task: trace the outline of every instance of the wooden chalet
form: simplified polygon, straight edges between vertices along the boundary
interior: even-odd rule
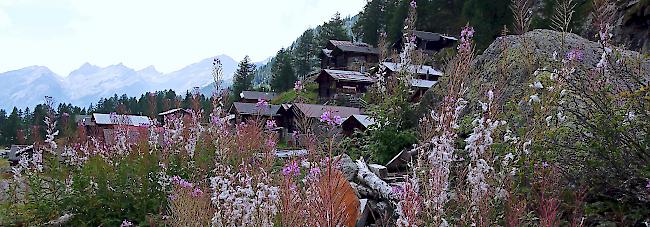
[[[176,109],[171,109],[169,110],[158,114],[159,118],[159,121],[163,124],[165,123],[165,119],[169,118],[167,117],[172,117],[181,118],[188,121],[191,120],[191,114],[188,110],[181,108],[174,108]]]
[[[436,52],[446,48],[454,46],[458,39],[454,37],[441,34],[437,33],[422,31],[414,31],[413,33],[416,38],[416,42],[417,49],[426,52]],[[394,46],[398,51],[402,50],[404,42],[402,37],[400,37]]]
[[[321,115],[329,110],[333,115],[337,115],[344,119],[345,119],[353,115],[357,115],[362,114],[362,110],[358,108],[337,106],[322,105],[310,104],[298,103],[294,103],[282,118],[284,118],[283,122],[285,122],[284,126],[290,132],[294,131],[298,131],[300,126],[307,126],[304,124],[310,124],[319,123]]]
[[[442,72],[431,66],[425,65],[412,65],[404,66],[399,63],[387,62],[383,62],[378,66],[379,73],[387,77],[393,76],[403,70],[408,72],[412,74],[415,79],[427,80],[432,81],[437,81],[443,74]]]
[[[344,133],[347,137],[353,134],[355,130],[364,131],[368,129],[371,126],[376,124],[375,120],[370,117],[370,116],[358,114],[354,114],[346,119],[341,125]]]
[[[255,118],[268,119],[275,119],[279,116],[278,112],[282,106],[278,105],[259,106],[255,103],[234,102],[229,111],[229,113],[234,115],[234,119],[236,123],[247,122],[245,121],[251,120]]]
[[[377,48],[365,43],[355,43],[348,41],[329,40],[324,50],[323,48],[320,54],[321,62],[321,69],[343,69],[352,70],[361,69],[361,71],[368,66],[373,65],[379,62],[378,58],[379,52]]]
[[[442,72],[438,70],[431,66],[423,65],[415,65],[403,66],[399,63],[388,62],[384,62],[379,65],[379,69],[378,74],[382,75],[386,77],[390,77],[401,71],[406,71],[414,75],[412,80],[411,78],[410,85],[412,94],[410,100],[412,102],[418,102],[427,90],[434,86],[443,74]]]
[[[333,97],[337,94],[356,94],[365,93],[370,85],[375,84],[375,80],[364,73],[353,71],[334,70],[328,69],[323,69],[315,81],[319,84],[319,97],[328,99]]]
[[[272,92],[268,92],[248,91],[242,91],[242,93],[240,93],[240,102],[245,103],[256,103],[260,100],[264,100],[269,101],[274,99],[277,95],[277,93]]]
[[[101,139],[106,143],[110,144],[114,141],[115,135],[115,130],[118,129],[125,130],[127,133],[128,142],[137,142],[148,137],[148,127],[153,125],[150,118],[145,116],[130,115],[108,114],[95,113],[91,115],[80,115],[76,117],[78,125],[84,128],[87,136],[93,137]]]

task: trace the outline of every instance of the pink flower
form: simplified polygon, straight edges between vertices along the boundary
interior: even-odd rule
[[[300,82],[299,80],[295,82],[294,85],[294,90],[297,92],[301,92],[303,89],[304,88],[301,81]]]
[[[412,0],[410,3],[411,8],[415,9],[417,6],[417,4],[415,0]]]
[[[120,226],[121,227],[126,227],[133,226],[133,223],[127,220],[123,220],[123,221]]]
[[[291,175],[296,176],[300,174],[300,168],[297,163],[296,161],[292,161],[290,164],[284,167],[282,172],[284,176],[289,176]]]
[[[464,51],[466,52],[471,51],[471,41],[473,37],[474,33],[474,31],[473,27],[466,26],[461,32],[460,43],[458,47],[457,47],[459,51]]]
[[[650,190],[650,180],[649,180],[646,186],[647,189]]]
[[[583,51],[581,51],[577,49],[573,49],[567,53],[566,59],[570,61],[582,61],[584,56],[582,52]]]
[[[266,146],[271,148],[275,148],[277,144],[276,145],[276,141],[271,137],[268,137],[266,141]]]
[[[267,108],[269,107],[269,103],[266,100],[262,99],[258,99],[258,101],[256,105],[257,108]]]
[[[201,189],[200,188],[196,188],[191,192],[191,196],[194,197],[198,197],[202,195],[203,193]]]
[[[181,179],[178,184],[182,187],[187,188],[192,188],[193,186],[193,184],[183,179]]]
[[[318,167],[313,167],[315,168],[311,168],[310,171],[310,175],[315,176],[316,176],[320,175],[321,171]]]
[[[267,120],[266,123],[266,128],[269,129],[274,129],[278,126],[277,125],[275,120]]]
[[[343,121],[343,120],[340,116],[336,115],[332,116],[331,112],[329,111],[325,111],[320,117],[320,121],[332,126],[340,125]]]

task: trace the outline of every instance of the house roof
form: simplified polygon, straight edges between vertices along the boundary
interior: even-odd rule
[[[334,46],[344,52],[355,52],[360,53],[377,54],[379,53],[378,49],[368,44],[364,43],[355,43],[348,41],[330,40],[329,42]]]
[[[104,114],[94,113],[93,116],[94,122],[99,125],[113,125],[120,124],[134,126],[148,126],[152,124],[151,120],[145,116],[126,115],[110,114]]]
[[[342,81],[357,82],[361,82],[374,83],[375,81],[373,78],[369,77],[365,74],[360,72],[354,71],[334,70],[328,69],[324,69],[323,72],[329,75],[336,80]]]
[[[249,91],[241,91],[243,92],[239,96],[243,99],[260,100],[258,99],[267,100],[271,100],[277,96],[277,93],[271,92],[267,92]]]
[[[267,107],[258,107],[256,103],[250,103],[234,102],[231,111],[235,111],[240,114],[249,115],[273,116],[276,116],[278,111],[279,110],[281,106],[279,105],[271,105]]]
[[[330,58],[332,57],[331,52],[332,54],[332,50],[326,49],[322,49],[322,55],[323,53],[326,57],[330,57]]]
[[[427,75],[442,76],[443,74],[442,72],[436,69],[431,66],[425,65],[410,65],[407,67],[403,67],[402,64],[398,63],[388,62],[382,62],[381,65],[382,66],[389,70],[393,72],[396,72],[401,70],[404,69],[411,73],[413,73]]]
[[[172,109],[158,114],[159,116],[163,116],[173,114],[178,112],[181,111],[184,113],[188,113],[187,112],[185,109],[179,108],[174,108],[176,109]]]
[[[376,122],[370,116],[358,114],[354,114],[346,119],[343,124],[346,122],[350,121],[355,120],[365,127],[366,128],[367,128],[372,125],[376,124]]]
[[[419,79],[413,79],[410,81],[412,87],[422,88],[426,88],[426,89],[430,88],[436,84],[438,82],[436,81],[425,80]]]
[[[92,122],[92,115],[76,115],[75,117],[75,121],[77,124],[81,124],[83,126],[90,126],[94,125],[94,122]]]
[[[353,115],[357,114],[361,114],[363,112],[358,108],[349,107],[335,106],[319,105],[311,104],[297,103],[293,104],[293,108],[297,108],[301,112],[307,117],[312,118],[318,118],[325,112],[330,111],[332,114],[340,116],[342,118],[347,118]]]
[[[442,34],[437,33],[422,31],[413,31],[413,34],[418,38],[428,41],[438,41],[442,39],[447,39],[456,41],[457,39],[453,37],[445,35],[440,35]]]

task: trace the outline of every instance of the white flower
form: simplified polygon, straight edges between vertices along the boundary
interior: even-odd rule
[[[537,89],[543,89],[544,87],[540,81],[535,81],[534,83],[529,85],[529,87],[531,87]]]
[[[551,121],[553,117],[554,116],[547,116],[545,119],[547,126],[550,126],[551,125]]]
[[[529,98],[529,104],[533,102],[537,102],[537,103],[541,102],[540,98],[539,98],[538,94],[533,94],[535,95],[531,95]]]

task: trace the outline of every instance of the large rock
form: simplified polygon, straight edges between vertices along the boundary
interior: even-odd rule
[[[355,161],[350,158],[347,154],[343,154],[340,159],[338,164],[339,168],[343,173],[345,177],[348,181],[354,181],[355,178],[359,169]]]
[[[571,33],[564,33],[548,30],[539,29],[520,35],[513,35],[500,37],[485,50],[482,55],[477,56],[472,67],[472,78],[470,82],[470,89],[469,100],[476,100],[477,96],[483,96],[478,92],[493,87],[501,88],[502,101],[524,99],[530,91],[528,86],[534,78],[535,70],[546,67],[555,59],[560,60],[564,59],[570,50],[580,50],[583,54],[583,58],[577,67],[577,76],[586,76],[586,72],[596,67],[604,50],[600,44]],[[638,79],[646,83],[650,80],[650,60],[645,59],[640,63],[642,75],[632,75],[640,77]],[[620,49],[621,57],[628,59],[635,59],[641,56],[638,52]],[[621,61],[629,67],[639,67],[634,61]],[[444,86],[438,86],[439,89],[444,89]],[[623,77],[627,75],[615,75]],[[481,97],[481,101],[486,98]]]

